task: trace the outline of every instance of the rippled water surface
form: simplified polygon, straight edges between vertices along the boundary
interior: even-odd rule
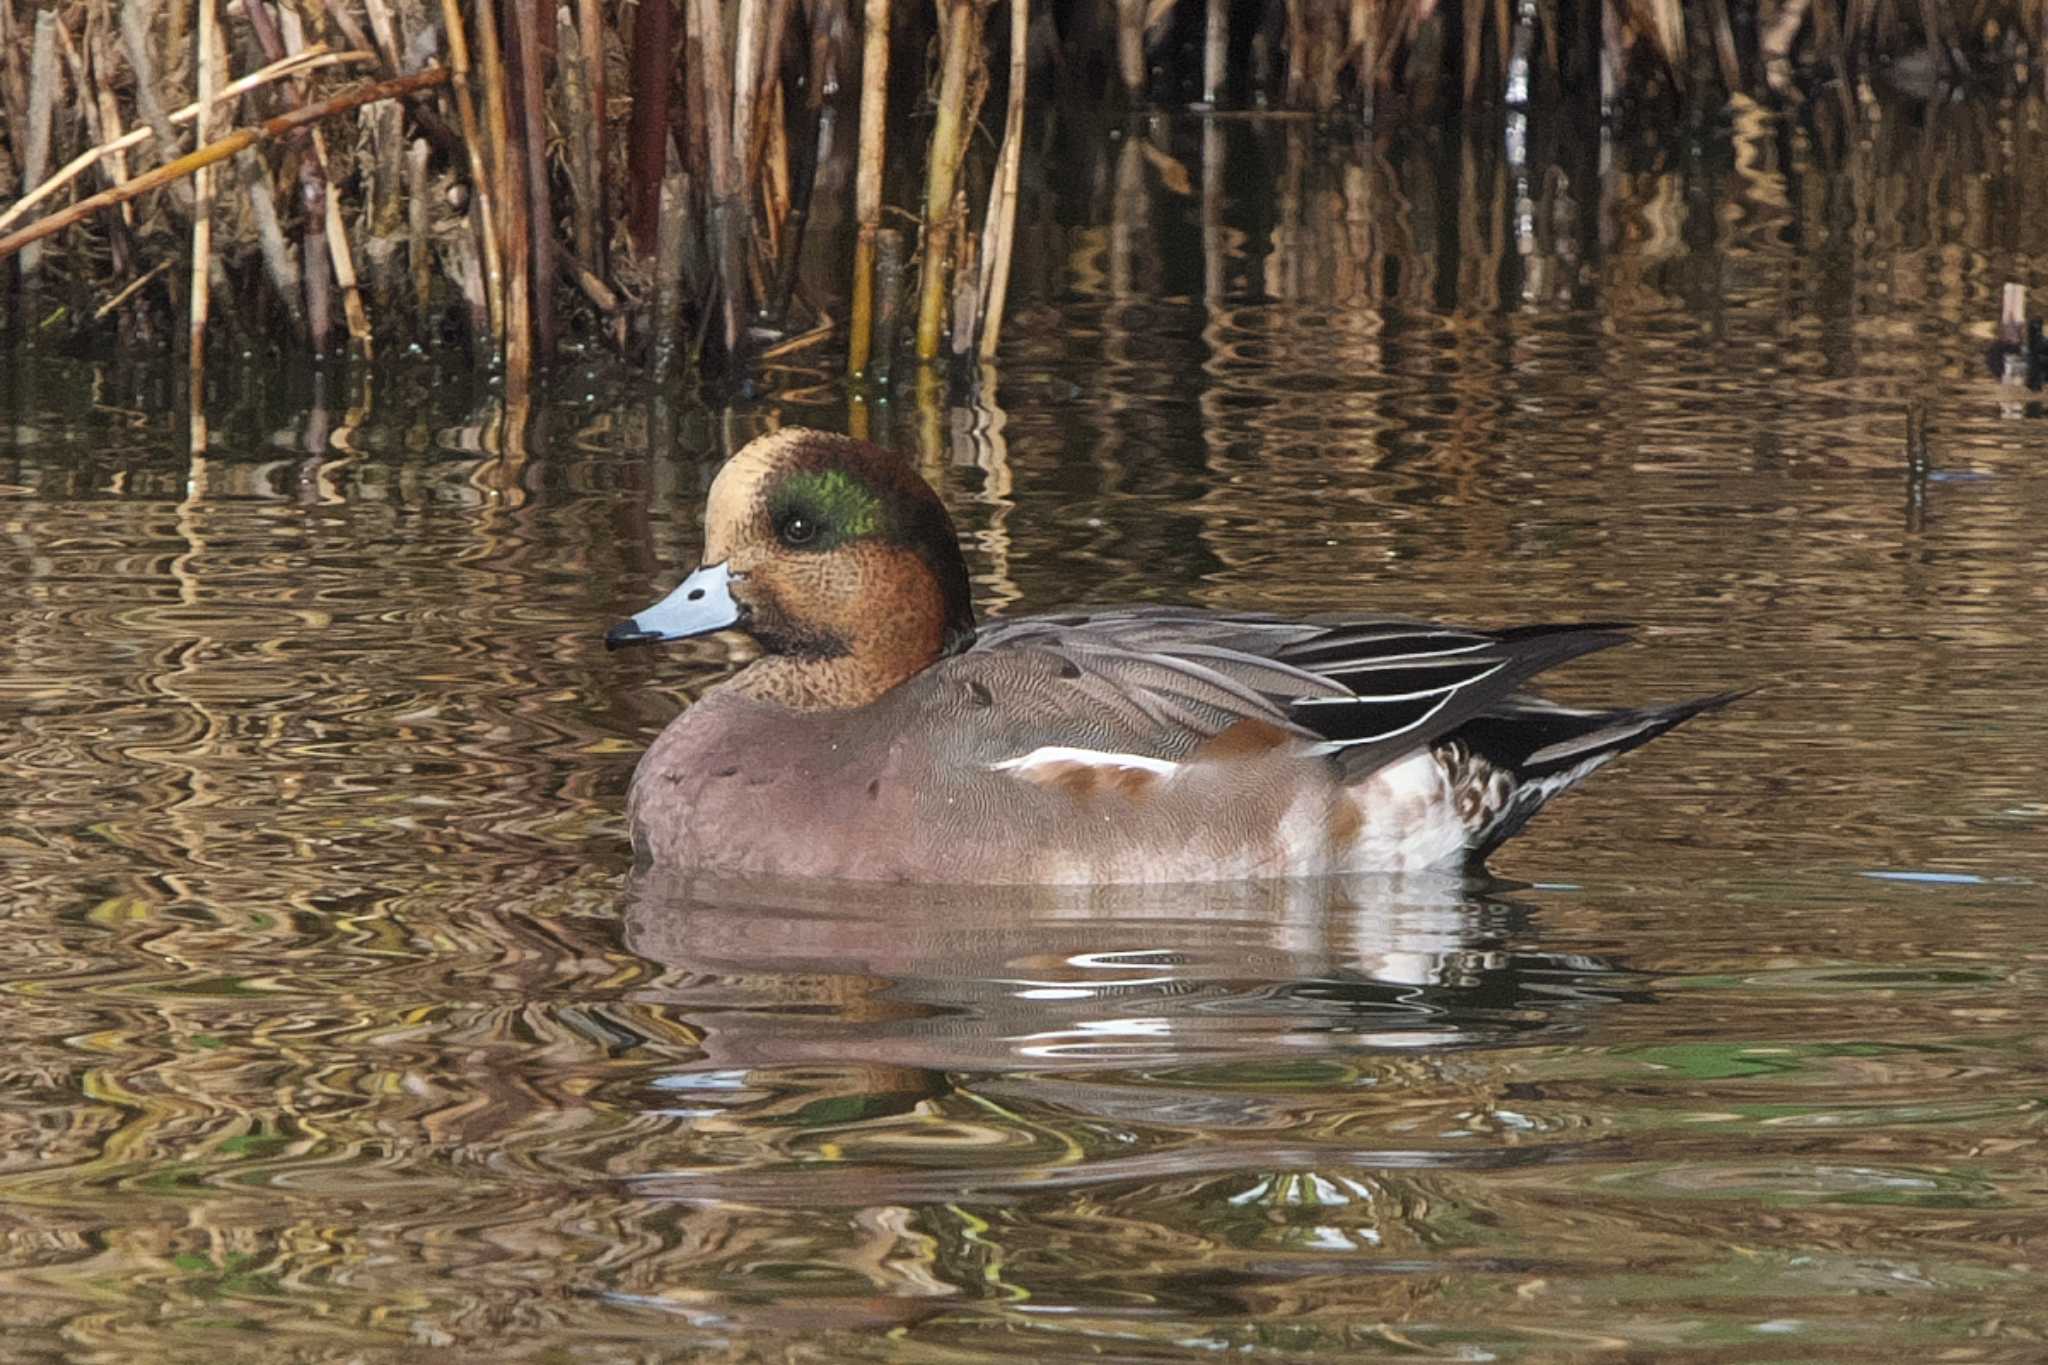
[[[213,451],[192,459],[165,374],[24,353],[0,377],[0,860],[0,1306],[18,1359],[1417,1359],[2040,1360],[2048,1349],[2048,932],[2048,415],[1984,370],[2003,281],[2040,282],[2042,110],[1860,104],[1595,147],[1521,124],[1359,140],[1288,119],[1185,119],[1047,134],[1002,365],[959,407],[901,377],[888,402],[850,401],[823,352],[782,361],[764,398],[717,408],[581,362],[563,367],[524,451],[509,449],[487,385],[449,363],[320,378],[221,365]],[[1131,598],[1306,610],[1351,605],[1473,620],[1634,619],[1645,642],[1572,665],[1560,695],[1624,701],[1758,685],[1759,692],[1603,772],[1495,859],[1502,885],[1385,881],[1032,895],[633,881],[619,816],[634,757],[683,702],[730,667],[726,641],[607,657],[601,632],[696,562],[701,493],[720,456],[757,431],[795,422],[868,430],[918,458],[956,510],[985,610]]]

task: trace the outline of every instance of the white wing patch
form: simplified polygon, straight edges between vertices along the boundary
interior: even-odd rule
[[[1142,771],[1161,777],[1169,777],[1179,771],[1181,765],[1173,761],[1142,755],[1065,746],[1040,746],[1027,754],[989,764],[991,768],[1031,780],[1056,771],[1070,771],[1076,767],[1120,771]]]

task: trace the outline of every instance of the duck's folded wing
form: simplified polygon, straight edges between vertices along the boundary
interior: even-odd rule
[[[1536,626],[1490,631],[1383,618],[1326,618],[1307,621],[1253,614],[1212,613],[1182,608],[1147,607],[1035,617],[993,624],[956,662],[962,674],[985,675],[984,690],[1006,697],[1014,745],[1043,745],[1146,760],[1178,760],[1243,721],[1275,727],[1319,748],[1350,775],[1360,775],[1451,733],[1464,723],[1511,698],[1535,674],[1572,657],[1624,642],[1622,628],[1606,625]]]

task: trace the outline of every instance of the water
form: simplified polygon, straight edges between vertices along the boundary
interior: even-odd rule
[[[221,364],[213,452],[189,459],[165,372],[24,354],[0,377],[0,639],[1,924],[0,1277],[14,1358],[764,1359],[2040,1359],[2044,1340],[2043,880],[2048,874],[2045,414],[1983,373],[2000,287],[2042,260],[2039,107],[1818,107],[1786,122],[1744,109],[1725,127],[1582,145],[1541,121],[1359,142],[1294,119],[1161,119],[1128,132],[1060,126],[1029,192],[1012,330],[979,402],[950,409],[905,381],[887,403],[848,402],[824,354],[793,356],[759,402],[711,409],[588,361],[564,367],[525,453],[506,452],[487,384],[430,365],[324,378]],[[1636,619],[1645,644],[1574,663],[1557,684],[1572,699],[1651,700],[1756,684],[1755,697],[1633,755],[1543,817],[1496,860],[1499,886],[1422,881],[998,895],[631,881],[619,815],[634,756],[683,701],[730,666],[724,641],[607,657],[601,631],[695,563],[701,492],[723,451],[787,421],[866,429],[914,454],[955,507],[987,609],[1135,598],[1305,610],[1348,604],[1467,620]]]

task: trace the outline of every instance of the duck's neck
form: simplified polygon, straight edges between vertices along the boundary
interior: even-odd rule
[[[833,655],[775,653],[759,657],[731,679],[729,686],[753,699],[801,711],[847,710],[868,705],[935,662],[940,652],[936,642],[930,648],[859,648]]]

